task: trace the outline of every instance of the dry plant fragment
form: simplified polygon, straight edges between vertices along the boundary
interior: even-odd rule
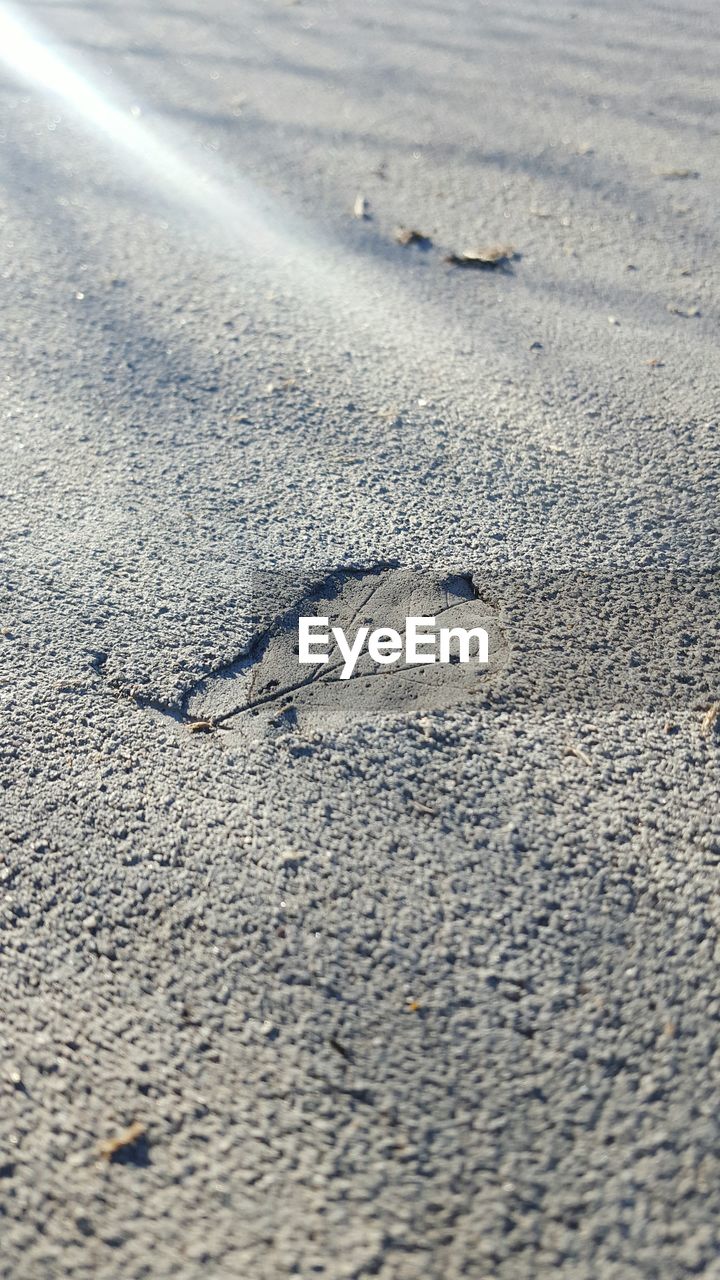
[[[592,762],[589,756],[578,746],[574,744],[569,744],[564,753],[567,756],[572,756],[579,760],[587,766],[591,766]]]
[[[696,306],[684,308],[674,304],[668,304],[667,308],[668,312],[685,318],[692,318],[701,316],[700,308]]]
[[[687,168],[672,168],[664,170],[660,170],[658,176],[668,179],[697,179],[701,176],[698,171]]]
[[[145,1127],[140,1121],[135,1121],[119,1134],[114,1137],[105,1140],[99,1144],[98,1151],[100,1158],[110,1162],[117,1153],[133,1145],[145,1134]]]
[[[432,816],[437,816],[437,810],[432,808],[424,803],[413,798],[410,802],[413,808],[414,808],[419,812]]]
[[[369,204],[366,198],[361,193],[357,193],[353,208],[353,214],[356,219],[362,220],[366,220],[370,218]]]
[[[329,1040],[330,1045],[346,1062],[352,1062],[352,1054],[336,1037],[332,1036]]]
[[[188,724],[188,731],[191,733],[208,733],[212,731],[215,726],[211,720],[199,720]]]
[[[467,249],[459,253],[453,252],[445,256],[444,261],[451,265],[480,269],[490,269],[505,268],[515,259],[519,256],[512,245],[496,245],[480,248]]]
[[[701,732],[708,737],[713,731],[717,732],[720,728],[720,701],[715,701],[708,709],[702,717],[701,726]]]
[[[401,226],[395,230],[394,237],[397,243],[404,246],[416,244],[426,247],[430,247],[432,243],[431,238],[418,230],[413,228],[408,228]]]

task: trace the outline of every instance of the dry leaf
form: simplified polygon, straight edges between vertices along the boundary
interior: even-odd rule
[[[418,230],[400,226],[395,230],[394,237],[397,243],[404,246],[416,244],[426,247],[430,247],[432,243],[431,238]]]
[[[468,249],[458,253],[453,252],[445,256],[444,261],[452,265],[480,269],[490,269],[505,268],[519,256],[512,245],[497,245],[480,248]]]
[[[215,726],[211,720],[198,720],[188,724],[188,731],[191,733],[208,733],[212,731]]]
[[[98,1154],[103,1160],[111,1161],[118,1152],[127,1148],[137,1142],[146,1133],[145,1126],[141,1123],[136,1121],[131,1124],[117,1136],[105,1140],[98,1146]]]
[[[348,629],[361,615],[369,633],[376,619],[406,635],[407,616],[415,612],[434,617],[440,630],[449,616],[453,626],[475,624],[479,618],[492,627],[490,650],[495,667],[505,660],[506,642],[479,596],[470,574],[431,571],[420,575],[413,570],[382,565],[370,570],[353,569],[333,571],[302,594],[289,579],[287,605],[278,599],[278,610],[267,628],[259,632],[248,653],[225,670],[202,681],[189,706],[188,720],[197,718],[256,739],[327,729],[333,724],[383,715],[408,714],[463,702],[479,691],[478,674],[473,663],[444,666],[422,688],[416,667],[403,665],[380,675],[367,650],[358,657],[355,678],[346,682],[341,676],[346,663],[337,644],[329,639],[328,662],[304,674],[298,667],[298,619],[311,614],[327,618],[329,636],[333,626]]]

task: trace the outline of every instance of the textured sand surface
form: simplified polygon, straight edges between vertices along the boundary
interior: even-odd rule
[[[43,55],[0,18],[1,425],[3,793],[0,863],[0,1275],[13,1280],[285,1280],[551,1280],[677,1280],[720,1277],[718,904],[720,739],[701,704],[623,700],[597,709],[502,699],[248,744],[223,733],[193,734],[169,715],[201,680],[236,659],[251,635],[250,575],[380,562],[526,575],[570,568],[590,574],[705,572],[717,557],[720,148],[717,136],[719,24],[715,3],[425,0],[347,3],[193,0],[27,0],[13,15],[52,38]],[[449,253],[500,243],[518,251],[506,269],[466,270],[442,262]],[[107,1161],[97,1149],[136,1122],[145,1132]],[[402,225],[431,238],[431,246],[396,242]]]

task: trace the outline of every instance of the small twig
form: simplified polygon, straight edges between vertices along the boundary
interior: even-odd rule
[[[100,1143],[98,1147],[98,1154],[100,1158],[110,1162],[117,1153],[133,1145],[146,1134],[145,1126],[140,1121],[135,1121],[119,1134]]]
[[[348,1049],[335,1037],[331,1036],[329,1040],[330,1046],[347,1062],[352,1062],[352,1055]]]
[[[437,816],[437,810],[430,807],[421,802],[414,799],[414,798],[410,800],[410,804],[418,811],[432,816]]]
[[[720,701],[715,701],[707,710],[703,716],[701,722],[701,731],[705,736],[709,736],[712,732],[720,727]]]

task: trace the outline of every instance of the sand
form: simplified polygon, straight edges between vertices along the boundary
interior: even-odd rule
[[[718,552],[718,26],[715,6],[648,3],[283,3],[26,4],[20,18],[54,37],[43,53],[6,24],[2,44],[2,316],[3,758],[0,954],[3,968],[0,1275],[11,1280],[157,1278],[387,1280],[665,1280],[718,1275],[717,918],[719,739],[707,698],[619,698],[597,705],[521,698],[512,680],[493,698],[248,740],[224,731],[191,732],[181,713],[190,691],[237,661],[274,605],[252,593],[252,573],[303,582],[322,568],[385,563],[524,581],[566,570],[610,583],[628,573],[710,575]],[[677,646],[709,643],[695,615],[678,619]],[[497,248],[476,270],[445,259]]]

